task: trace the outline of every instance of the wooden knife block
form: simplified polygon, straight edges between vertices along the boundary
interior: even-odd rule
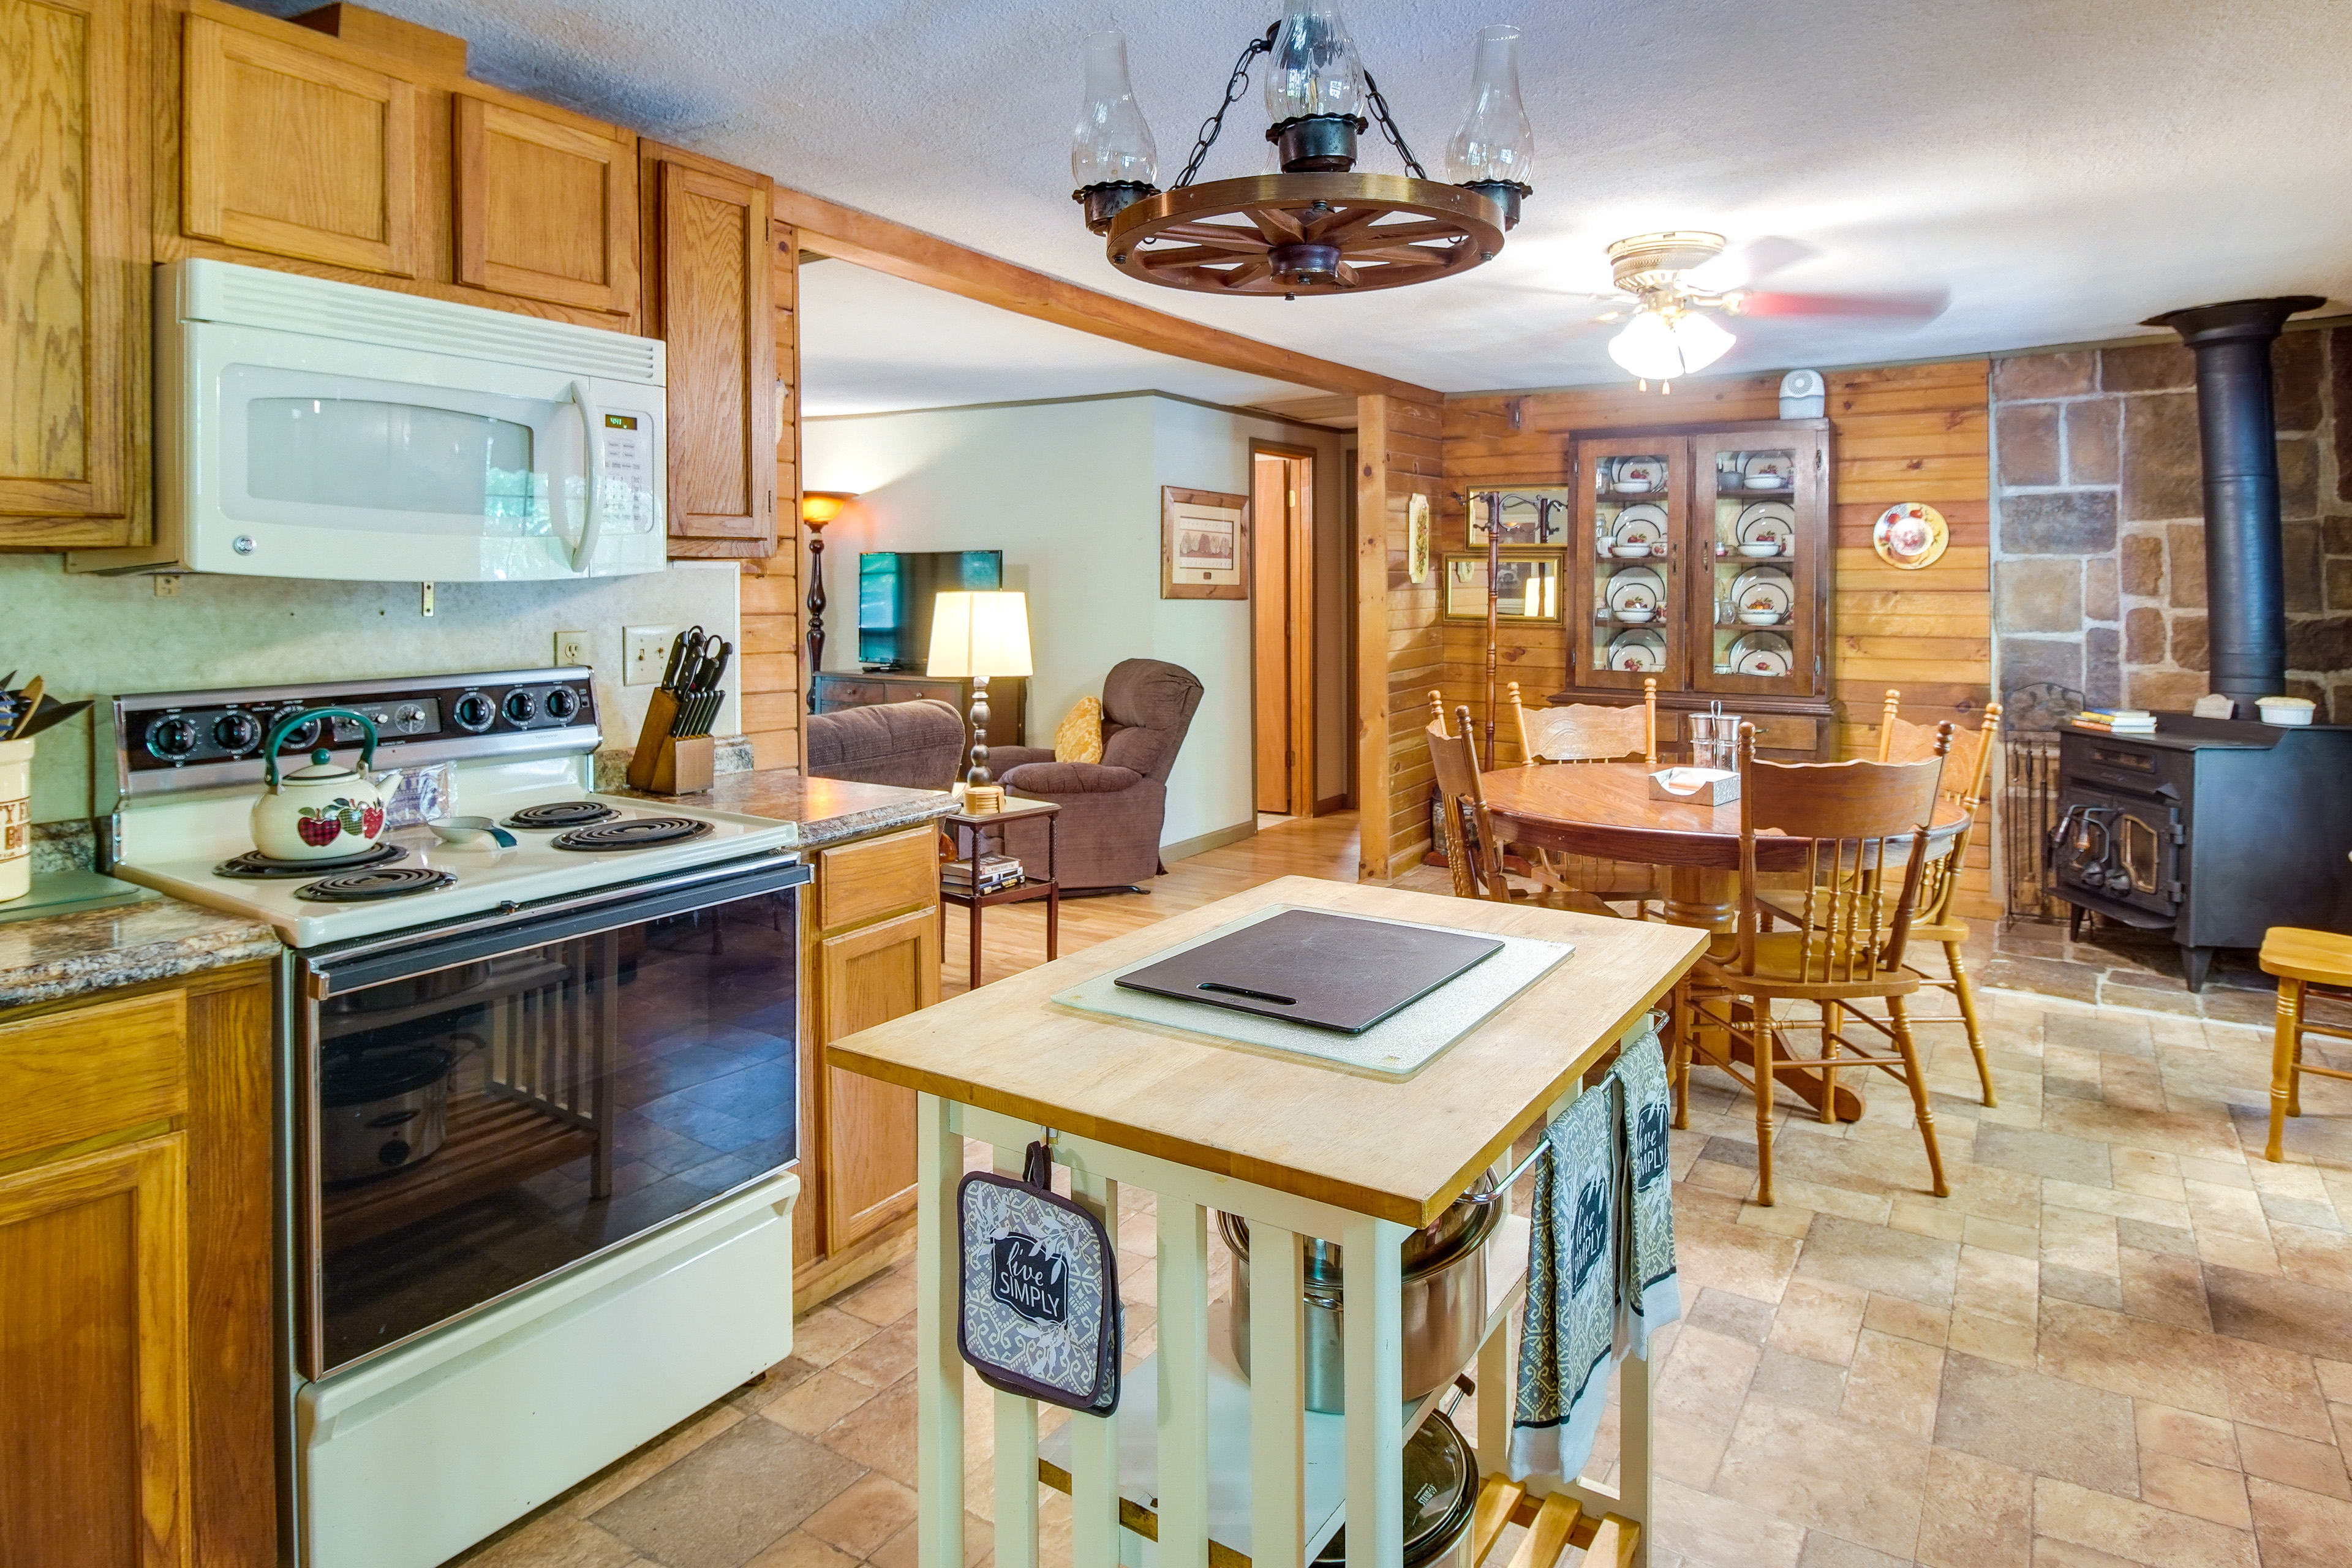
[[[625,774],[632,788],[655,794],[679,795],[709,790],[714,779],[714,742],[711,736],[676,737],[669,732],[678,712],[676,699],[667,690],[656,690],[650,700],[646,717]]]

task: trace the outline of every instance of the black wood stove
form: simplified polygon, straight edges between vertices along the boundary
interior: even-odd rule
[[[2218,947],[2256,948],[2272,925],[2352,930],[2352,726],[2289,727],[2164,713],[2156,734],[2121,736],[2069,726],[2061,738],[2059,816],[2048,847],[2055,893],[2073,906],[2069,922],[2078,931],[2086,911],[2147,931],[2169,930],[2181,950],[2189,990],[2200,989]]]

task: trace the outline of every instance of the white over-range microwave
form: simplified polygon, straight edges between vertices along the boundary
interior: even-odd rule
[[[156,269],[156,520],[152,544],[71,553],[71,570],[226,573],[287,578],[394,581],[554,580],[659,571],[667,564],[665,345],[658,341],[470,305],[200,258]]]

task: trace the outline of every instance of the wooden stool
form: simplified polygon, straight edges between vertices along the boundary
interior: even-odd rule
[[[2304,1018],[2306,986],[2352,987],[2352,936],[2281,926],[2268,930],[2258,959],[2261,969],[2279,978],[2267,1159],[2281,1162],[2284,1119],[2300,1115],[2299,1080],[2306,1073],[2352,1081],[2352,1071],[2304,1064],[2302,1037],[2307,1033],[2352,1041],[2352,1031],[2309,1023]]]

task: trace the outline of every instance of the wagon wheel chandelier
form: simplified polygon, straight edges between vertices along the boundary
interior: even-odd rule
[[[1242,49],[1218,108],[1204,121],[1188,161],[1170,189],[1159,187],[1156,145],[1129,84],[1123,34],[1097,33],[1086,45],[1086,94],[1072,142],[1073,194],[1116,268],[1147,282],[1213,294],[1298,297],[1394,288],[1456,275],[1495,258],[1531,189],[1532,136],[1518,89],[1517,27],[1493,25],[1477,33],[1472,104],[1448,147],[1446,183],[1432,179],[1403,138],[1348,33],[1336,0],[1286,0],[1284,16]],[[1259,54],[1270,57],[1264,92],[1278,172],[1193,184]],[[1405,175],[1356,172],[1359,137],[1376,122],[1410,173]]]

